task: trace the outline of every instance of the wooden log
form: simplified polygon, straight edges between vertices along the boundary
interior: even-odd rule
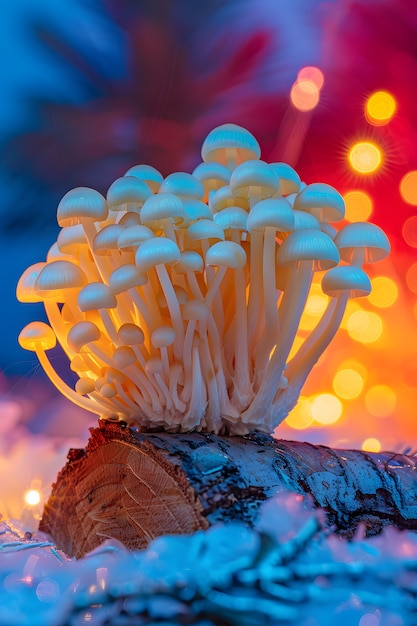
[[[58,476],[40,522],[40,529],[50,534],[58,547],[71,556],[80,557],[110,537],[120,540],[129,549],[144,549],[154,537],[165,534],[187,534],[207,527],[218,521],[241,520],[252,526],[256,518],[260,505],[278,490],[285,489],[312,496],[315,505],[325,510],[328,524],[346,536],[353,536],[360,522],[366,529],[367,534],[375,534],[388,524],[395,524],[398,528],[417,530],[417,457],[393,453],[368,453],[352,450],[337,450],[305,443],[277,440],[267,435],[255,434],[242,437],[224,437],[201,433],[173,434],[162,432],[144,433],[128,428],[125,424],[100,421],[99,427],[91,430],[91,437],[85,450],[70,450],[67,463]]]

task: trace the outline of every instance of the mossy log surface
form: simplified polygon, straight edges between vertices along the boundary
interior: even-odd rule
[[[120,423],[100,422],[99,428],[91,429],[91,437],[85,450],[70,450],[67,463],[59,473],[44,511],[39,529],[50,534],[60,549],[70,556],[80,557],[110,537],[117,539],[130,549],[143,549],[155,537],[165,534],[182,534],[191,533],[220,521],[240,520],[253,525],[260,505],[278,490],[286,489],[311,496],[316,506],[325,509],[328,524],[346,536],[352,536],[360,522],[365,526],[368,534],[376,533],[389,523],[403,529],[417,530],[417,457],[388,452],[369,453],[353,450],[334,450],[321,445],[277,440],[265,435],[255,434],[242,437],[226,437],[200,433],[174,434],[162,432],[144,433],[133,430]]]

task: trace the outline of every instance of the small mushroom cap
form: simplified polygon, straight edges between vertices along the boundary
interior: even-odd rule
[[[201,199],[204,195],[204,188],[201,182],[191,174],[183,172],[175,172],[167,176],[161,184],[159,191],[159,193],[167,193],[174,194],[180,198]]]
[[[247,231],[247,221],[248,215],[246,211],[239,207],[228,207],[216,213],[213,218],[215,223],[217,223],[224,231],[229,230]]]
[[[100,282],[93,282],[88,284],[82,289],[78,295],[78,306],[82,312],[104,309],[115,308],[117,305],[117,301],[115,296],[110,287]]]
[[[204,188],[205,192],[204,198],[207,199],[209,192],[217,189],[225,185],[228,185],[230,178],[230,170],[225,166],[215,162],[202,162],[193,170],[193,176],[201,182]]]
[[[131,226],[140,224],[140,218],[139,213],[128,211],[129,212],[123,214],[120,218],[118,222],[121,226],[128,228]]]
[[[133,350],[128,346],[119,346],[114,352],[112,358],[114,363],[118,369],[123,369],[135,363],[136,361],[136,356]]]
[[[305,229],[292,232],[282,243],[277,252],[277,261],[279,265],[286,267],[291,267],[298,268],[301,261],[313,261],[312,269],[315,271],[328,269],[338,264],[340,257],[339,252],[335,244],[330,237],[321,231],[313,229]]]
[[[35,283],[40,272],[47,264],[44,262],[40,262],[30,266],[24,271],[19,280],[16,289],[16,296],[19,302],[28,303],[41,302],[42,300],[35,292]]]
[[[140,213],[141,223],[147,225],[153,228],[159,228],[161,220],[169,219],[174,223],[180,223],[184,220],[185,215],[181,200],[175,195],[171,193],[159,193],[150,197],[143,205]]]
[[[63,260],[57,260],[46,264],[39,274],[35,282],[34,288],[36,293],[43,299],[52,298],[59,302],[63,302],[67,298],[70,291],[76,290],[81,288],[87,284],[87,277],[81,268],[77,265],[69,261]]]
[[[169,264],[179,260],[180,258],[180,251],[177,245],[171,240],[165,237],[154,237],[143,242],[136,252],[135,257],[136,267],[142,272],[146,272],[160,264]]]
[[[164,348],[170,346],[175,340],[175,332],[173,328],[169,326],[159,326],[152,332],[151,337],[151,341],[152,345],[156,348]]]
[[[212,194],[209,201],[209,205],[211,210],[213,214],[225,208],[232,206],[238,206],[248,211],[249,209],[249,205],[248,198],[238,197],[234,195],[229,185],[220,188]]]
[[[83,228],[81,224],[76,224],[62,228],[58,235],[57,242],[57,246],[62,253],[74,255],[78,253],[81,245],[88,245]]]
[[[248,198],[252,192],[254,187],[258,189],[261,198],[268,198],[275,194],[279,188],[279,179],[269,164],[259,160],[249,160],[237,167],[232,174],[230,180],[230,187],[234,195],[238,197]]]
[[[59,250],[57,242],[54,242],[47,252],[46,259],[48,263],[58,260],[65,260],[74,261],[74,255],[72,254],[68,254],[64,253]]]
[[[267,227],[273,227],[277,230],[287,232],[294,230],[295,221],[293,211],[289,203],[283,198],[268,198],[259,202],[253,206],[249,213],[247,220],[248,230],[250,232],[254,230],[263,230]]]
[[[335,267],[327,271],[322,280],[322,289],[325,294],[332,297],[337,297],[343,292],[348,292],[349,297],[354,298],[366,296],[370,294],[371,290],[371,283],[369,277],[360,267],[344,265]]]
[[[224,165],[228,165],[228,151],[232,153],[237,164],[238,164],[250,159],[259,159],[261,153],[259,144],[253,135],[248,131],[242,127],[232,123],[228,123],[219,126],[210,131],[203,143],[201,153],[203,161],[215,161]]]
[[[86,187],[77,187],[67,192],[60,201],[57,211],[57,218],[59,226],[69,226],[80,222],[85,218],[89,218],[95,221],[102,221],[106,219],[108,214],[108,207],[105,198],[96,190]]]
[[[320,223],[317,218],[316,218],[310,213],[304,212],[306,211],[293,210],[294,220],[294,230],[313,229],[320,229]]]
[[[198,252],[191,250],[186,250],[181,253],[180,258],[178,262],[174,264],[175,271],[178,273],[184,273],[189,271],[194,272],[201,272],[204,268],[204,262],[201,256]]]
[[[99,328],[93,323],[89,321],[80,321],[72,326],[68,333],[67,340],[68,345],[75,353],[79,353],[83,346],[91,342],[97,341],[100,339],[101,335]]]
[[[188,226],[192,222],[196,220],[204,218],[207,219],[213,219],[213,216],[208,205],[201,201],[196,199],[183,199],[183,208],[186,216],[184,221],[181,225],[181,227]]]
[[[139,270],[136,265],[128,263],[116,268],[109,277],[109,286],[113,294],[117,295],[132,288],[133,288],[147,284],[148,279],[147,275]]]
[[[108,254],[111,249],[118,249],[118,239],[120,235],[125,231],[124,227],[118,224],[109,224],[100,230],[95,237],[93,243],[93,250],[95,254],[102,255]]]
[[[124,210],[126,204],[135,204],[139,208],[152,194],[152,192],[148,185],[142,180],[134,176],[124,176],[115,180],[109,188],[107,194],[107,202],[109,209],[114,210],[112,211]],[[132,211],[132,206],[128,208]]]
[[[243,269],[247,261],[246,253],[240,245],[231,241],[219,241],[211,246],[207,251],[206,256],[206,265],[219,266],[225,266],[234,269]]]
[[[140,164],[132,167],[125,173],[125,176],[133,176],[145,182],[149,186],[151,190],[155,193],[157,192],[163,180],[163,176],[157,169],[152,166],[144,164]]]
[[[90,365],[88,365],[80,354],[75,354],[73,358],[71,359],[70,364],[70,369],[75,372],[78,373],[84,372],[91,371]]]
[[[193,246],[196,242],[204,240],[224,240],[224,232],[222,228],[212,220],[206,219],[202,219],[195,222],[188,227],[185,234],[185,246]]]
[[[370,263],[375,262],[383,259],[390,253],[390,244],[388,239],[383,230],[374,224],[365,222],[355,222],[347,225],[341,229],[335,239],[335,242],[340,252],[341,258],[347,262],[351,262],[355,249],[360,248],[364,248],[364,263]]]
[[[152,230],[146,226],[139,224],[134,224],[122,230],[122,231],[118,238],[117,243],[120,250],[132,250],[136,249],[139,245],[145,241],[154,237],[154,234]]]
[[[293,209],[309,212],[321,222],[329,222],[338,221],[344,218],[345,212],[345,204],[342,196],[335,188],[330,185],[323,183],[314,183],[307,186],[298,193],[294,201]]]
[[[44,350],[48,350],[54,348],[56,344],[56,336],[52,329],[47,323],[36,321],[28,324],[23,328],[18,337],[18,344],[24,349],[31,351],[36,351],[37,349]]]
[[[140,327],[135,324],[131,323],[124,323],[119,329],[117,333],[119,339],[123,344],[128,345],[140,345],[144,343],[145,337],[143,331]]]
[[[275,162],[270,164],[271,169],[275,172],[279,179],[280,185],[280,192],[282,195],[286,195],[299,192],[301,184],[301,180],[297,172],[289,165],[285,163],[281,162]]]
[[[75,384],[75,389],[77,393],[81,395],[85,395],[91,393],[95,391],[95,382],[96,381],[91,378],[87,377],[81,377]]]

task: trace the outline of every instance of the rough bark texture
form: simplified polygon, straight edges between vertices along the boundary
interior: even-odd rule
[[[184,434],[154,433],[140,433],[121,424],[102,422],[93,430],[86,450],[70,450],[66,465],[59,474],[43,513],[40,529],[51,534],[58,547],[68,555],[80,557],[110,537],[118,539],[130,549],[143,549],[154,537],[165,534],[183,534],[206,528],[217,521],[241,520],[252,526],[261,503],[280,488],[311,495],[315,503],[326,511],[328,524],[336,526],[339,532],[351,537],[360,522],[366,526],[368,534],[377,533],[387,524],[395,524],[398,528],[417,530],[417,496],[416,457],[387,452],[375,454],[351,450],[336,450],[311,444],[276,440],[268,436],[257,434],[242,437],[223,437],[199,433]]]

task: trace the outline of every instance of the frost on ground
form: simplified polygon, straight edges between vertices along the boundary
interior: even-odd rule
[[[321,511],[313,510],[308,498],[289,492],[281,492],[264,504],[255,528],[251,529],[240,523],[217,525],[189,536],[167,536],[156,539],[142,552],[131,553],[112,539],[79,561],[71,560],[57,550],[47,537],[24,535],[10,524],[2,523],[0,527],[0,626],[59,626],[102,625],[181,624],[259,626],[267,624],[296,624],[300,626],[334,626],[336,619],[338,626],[411,626],[417,622],[417,535],[390,527],[377,537],[365,538],[358,534],[353,541],[347,542],[323,527]]]

